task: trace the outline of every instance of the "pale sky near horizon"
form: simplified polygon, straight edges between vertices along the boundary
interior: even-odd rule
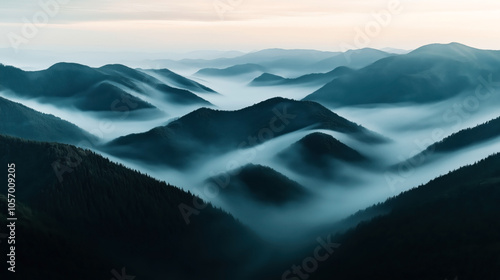
[[[335,51],[342,50],[343,46],[382,48],[387,47],[406,49],[413,49],[426,44],[457,42],[483,49],[500,49],[500,32],[498,28],[500,21],[500,0],[467,1],[463,0],[329,0],[186,0],[182,1],[162,0],[64,0],[57,12],[45,11],[40,6],[38,0],[2,0],[0,7],[0,48],[12,47],[11,41],[18,42],[19,49],[74,50],[156,52],[162,51],[225,50],[248,51],[267,48],[314,49]],[[400,4],[396,13],[392,13],[384,26],[375,24],[375,14],[381,11],[389,11],[389,6]],[[48,19],[48,23],[37,27],[37,32],[29,32],[26,21],[32,22],[37,20],[42,22]],[[355,43],[360,36],[358,29],[366,35],[365,40]],[[222,15],[214,6],[227,10]],[[47,3],[58,0],[40,0]]]

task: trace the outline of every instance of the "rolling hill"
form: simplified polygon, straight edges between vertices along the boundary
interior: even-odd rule
[[[204,100],[188,90],[175,88],[165,84],[159,80],[140,71],[132,69],[122,65],[107,65],[100,68],[92,68],[82,65],[70,63],[58,63],[45,70],[31,72],[25,71],[9,66],[0,65],[0,90],[8,90],[13,94],[23,98],[36,98],[42,102],[56,104],[61,107],[74,108],[84,111],[102,111],[115,112],[113,104],[125,100],[134,106],[127,106],[130,111],[145,109],[155,109],[155,107],[141,99],[140,95],[154,96],[151,91],[160,91],[165,100],[178,104],[200,104],[209,105],[208,101]]]
[[[23,138],[25,139],[49,142],[56,142],[70,144],[77,144],[87,140],[94,144],[98,141],[97,137],[85,131],[73,124],[54,116],[38,112],[21,104],[9,100],[4,98],[0,97],[0,134]]]
[[[235,195],[245,199],[250,198],[258,202],[279,206],[287,203],[303,201],[310,195],[304,187],[269,167],[250,164],[227,173],[231,174],[235,174],[231,179],[228,185],[223,187],[221,193],[227,201],[231,201]],[[216,179],[210,178],[206,182],[217,184]]]
[[[313,174],[331,178],[336,172],[336,164],[343,164],[347,163],[358,164],[366,163],[368,159],[357,151],[339,141],[333,137],[327,134],[317,132],[310,134],[288,147],[278,154],[278,158],[293,170],[300,173],[309,175]]]
[[[160,69],[158,70],[143,70],[148,74],[156,77],[161,80],[165,79],[168,84],[175,87],[180,88],[194,92],[214,94],[218,93],[212,89],[192,80],[186,78],[178,74],[167,69]]]
[[[500,275],[500,244],[497,237],[500,232],[500,225],[497,221],[497,214],[500,210],[498,202],[500,198],[500,155],[496,154],[472,165],[464,167],[361,211],[350,217],[325,229],[315,232],[312,244],[300,250],[299,256],[290,255],[288,260],[262,269],[256,277],[260,279],[310,279],[315,280],[334,279],[347,280],[380,279],[396,280],[403,279],[413,280],[422,279],[440,280],[445,279],[497,279]]]
[[[460,151],[460,150],[475,146],[480,144],[500,137],[500,117],[487,122],[472,128],[467,128],[449,136],[444,139],[429,146],[425,150],[408,160],[410,162],[416,162],[422,164],[428,163],[439,158],[445,154]],[[423,158],[425,162],[421,162]]]
[[[349,68],[342,66],[338,67],[331,71],[326,73],[319,73],[309,74],[295,78],[283,78],[283,77],[267,73],[265,73],[258,77],[253,80],[250,84],[252,86],[286,86],[309,85],[323,85],[329,82],[338,77],[349,74],[353,71]]]
[[[229,215],[209,205],[195,209],[201,202],[196,197],[177,188],[116,164],[89,151],[62,144],[33,142],[0,135],[1,165],[15,163],[17,191],[16,196],[18,221],[17,236],[17,268],[27,267],[31,269],[18,269],[16,275],[22,279],[79,279],[112,278],[111,270],[121,271],[124,266],[129,274],[146,279],[228,279],[240,275],[261,243],[255,235]],[[0,206],[7,208],[6,194],[7,188],[0,190]],[[5,229],[6,217],[2,210],[0,225]],[[58,269],[46,269],[56,261]],[[7,177],[7,167],[2,173]]]
[[[166,126],[155,128],[145,133],[128,135],[114,140],[102,147],[104,151],[117,156],[141,161],[153,164],[164,164],[180,168],[187,167],[198,159],[213,153],[222,153],[240,149],[249,148],[285,134],[304,129],[325,129],[345,133],[362,141],[377,143],[385,141],[382,137],[337,115],[319,104],[312,102],[297,101],[281,98],[273,98],[237,111],[220,111],[204,108],[195,111],[172,122]]]
[[[162,99],[177,105],[211,105],[210,103],[187,89],[181,88],[177,88],[165,83],[143,71],[132,69],[123,65],[107,65],[98,69],[108,74],[120,77],[125,77],[132,86],[128,87],[134,91],[143,94],[147,96],[154,97],[154,93],[151,91],[156,91],[160,92]],[[210,90],[188,79],[171,72],[172,78],[168,81],[174,81],[174,84],[184,84],[184,86],[201,88],[207,91]],[[167,73],[168,69],[163,69],[161,73]]]
[[[500,52],[475,49],[455,43],[445,45],[430,45],[422,47],[408,54],[389,57],[380,60],[366,67],[332,81],[308,96],[303,100],[311,100],[339,106],[346,105],[381,104],[386,103],[392,104],[408,102],[415,103],[427,103],[445,100],[457,96],[465,91],[476,89],[479,82],[478,77],[487,77],[491,74],[496,81],[500,74]]]
[[[342,66],[357,69],[365,67],[381,59],[393,56],[395,55],[393,54],[378,50],[369,48],[363,48],[365,49],[350,50],[332,57],[319,61],[312,65],[312,68],[318,70],[322,72],[330,70]]]
[[[346,233],[331,238],[342,245],[319,269],[310,279],[317,279],[429,279],[497,279],[500,275],[500,244],[497,237],[500,232],[500,225],[497,221],[497,214],[500,210],[498,202],[500,198],[500,155],[495,155],[473,165],[462,168],[389,200],[366,211],[381,212],[388,213],[361,224]]]
[[[195,73],[195,75],[205,76],[226,77],[236,76],[248,74],[259,73],[265,72],[267,70],[264,67],[256,64],[243,64],[241,65],[237,65],[222,69],[212,68],[208,68],[202,69]]]

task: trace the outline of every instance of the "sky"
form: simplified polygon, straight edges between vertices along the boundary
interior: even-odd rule
[[[382,48],[388,47],[410,50],[426,44],[457,42],[482,49],[500,49],[500,35],[497,27],[500,19],[500,0],[465,1],[461,0],[312,0],[305,1],[291,0],[67,0],[2,0],[0,6],[0,48],[10,48],[14,50],[99,51],[169,52],[185,52],[197,50],[229,50],[250,51],[268,48],[311,49],[334,51],[363,47]]]

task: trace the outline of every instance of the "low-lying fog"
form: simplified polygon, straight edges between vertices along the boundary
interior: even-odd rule
[[[368,144],[357,141],[345,134],[323,130],[303,130],[273,139],[254,148],[255,156],[249,160],[246,151],[235,151],[221,155],[217,155],[197,166],[183,172],[165,167],[150,166],[105,155],[116,161],[194,193],[231,213],[266,239],[278,242],[287,242],[301,237],[312,228],[333,223],[375,203],[379,202],[462,166],[474,163],[500,150],[500,141],[496,139],[459,152],[449,154],[422,166],[405,168],[393,172],[385,171],[390,166],[408,159],[434,142],[462,129],[473,126],[500,116],[493,104],[500,100],[500,94],[491,96],[489,100],[481,100],[476,104],[466,104],[473,93],[467,93],[452,102],[419,105],[415,104],[330,108],[336,113],[390,139],[386,144]],[[258,164],[270,167],[303,185],[312,195],[310,199],[282,206],[259,203],[250,199],[237,198],[231,201],[223,200],[222,196],[206,190],[205,179],[227,171],[228,164],[233,169],[249,163]],[[331,135],[347,145],[374,160],[378,165],[373,169],[346,164],[338,167],[339,174],[353,180],[324,180],[295,173],[276,160],[276,154],[314,131],[318,131]],[[247,75],[229,79],[189,77],[217,91],[222,95],[202,95],[219,109],[234,110],[243,108],[276,96],[300,99],[318,89],[311,87],[251,87],[247,85],[256,75]],[[100,135],[106,141],[119,136],[146,131],[156,126],[162,125],[197,108],[177,108],[153,98],[148,101],[167,113],[163,117],[147,120],[136,120],[132,117],[118,120],[109,119],[113,128]],[[39,111],[55,115],[71,122],[96,135],[103,121],[99,114],[62,109],[32,100],[25,100],[2,94],[7,98],[24,104]],[[462,109],[452,104],[462,105]]]

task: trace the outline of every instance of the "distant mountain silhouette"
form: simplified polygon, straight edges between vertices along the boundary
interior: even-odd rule
[[[298,183],[289,179],[285,176],[269,167],[250,164],[228,173],[237,175],[232,176],[228,186],[224,186],[221,192],[229,202],[233,196],[238,196],[242,198],[250,198],[259,202],[265,203],[277,206],[292,202],[302,201],[310,195],[305,188]],[[206,181],[218,184],[215,179],[211,178]]]
[[[185,167],[200,157],[212,153],[219,153],[226,152],[241,148],[248,148],[264,142],[272,138],[303,129],[325,129],[345,133],[363,141],[374,143],[385,141],[382,137],[337,115],[319,104],[312,102],[297,101],[281,98],[274,98],[237,111],[220,111],[204,108],[195,111],[172,122],[166,126],[155,128],[145,133],[128,135],[112,141],[103,147],[104,150],[117,156],[139,160],[154,164],[165,164],[178,167]]]
[[[136,275],[148,279],[166,278],[193,279],[225,279],[227,275],[239,275],[261,245],[258,238],[229,215],[208,205],[199,211],[194,208],[194,196],[177,188],[116,164],[91,152],[66,145],[32,142],[0,135],[1,165],[16,162],[16,182],[18,187],[16,195],[18,221],[16,251],[17,266],[30,269],[18,269],[16,275],[22,279],[79,279],[112,278],[111,270],[115,269],[121,275],[121,268],[125,267],[129,275]],[[198,212],[190,215],[188,225],[181,213],[180,206],[189,207]],[[7,207],[6,188],[0,190],[0,207]],[[2,210],[0,225],[6,229],[6,216]],[[61,182],[53,167],[58,171],[66,171]],[[56,261],[58,269],[46,269]]]
[[[194,68],[198,69],[211,68],[223,69],[237,65],[252,64],[257,64],[267,69],[276,71],[285,70],[296,72],[303,74],[320,71],[310,67],[312,65],[323,60],[341,54],[338,52],[328,52],[312,50],[296,50],[274,49],[267,49],[254,52],[231,58],[207,59],[185,59],[177,61],[173,60],[158,60],[155,62],[163,67],[178,69]],[[336,66],[328,67],[328,72]]]
[[[94,136],[75,125],[52,115],[41,113],[27,107],[21,104],[0,97],[0,134],[24,138],[25,139],[50,142],[56,142],[72,144],[77,144],[83,141],[88,141],[93,142],[97,141],[97,137]]]
[[[332,57],[323,60],[313,64],[312,68],[317,69],[321,71],[329,71],[332,69],[343,66],[348,66],[346,67],[357,69],[365,67],[381,59],[393,56],[395,55],[393,54],[378,50],[369,48],[363,48],[365,49],[350,50]]]
[[[380,59],[395,55],[393,54],[366,48],[368,49],[351,50],[344,53],[338,52],[328,52],[312,50],[296,50],[274,49],[267,49],[247,54],[232,58],[208,59],[185,59],[177,61],[171,60],[158,60],[157,63],[167,68],[198,68],[196,69],[212,68],[223,69],[237,65],[254,64],[260,65],[269,71],[286,71],[301,75],[312,73],[322,73],[330,71],[340,66],[346,66],[352,68],[361,68],[369,65]]]
[[[252,86],[278,86],[313,85],[323,85],[329,82],[338,77],[351,73],[353,70],[346,67],[342,66],[338,67],[331,71],[326,73],[321,73],[309,74],[296,78],[283,78],[283,77],[267,73],[265,73],[258,77],[253,80],[250,84]]]
[[[210,68],[202,69],[198,71],[195,75],[207,76],[211,76],[228,77],[261,72],[265,72],[266,68],[256,64],[245,64],[241,65],[237,65],[222,69]]]
[[[317,132],[308,135],[284,150],[278,154],[278,157],[285,162],[288,167],[297,172],[305,174],[318,174],[327,177],[331,177],[335,175],[336,163],[362,163],[367,161],[367,158],[355,150],[344,144],[333,137],[327,134]]]
[[[276,75],[268,73],[263,73],[262,75],[254,79],[250,84],[250,85],[257,86],[261,85],[263,86],[272,85],[276,85],[280,84],[287,79],[281,76]]]
[[[329,103],[333,105],[350,105],[409,102],[426,103],[444,100],[458,95],[467,90],[475,90],[479,82],[478,77],[488,78],[491,73],[495,79],[500,77],[500,52],[474,49],[457,43],[446,45],[433,45],[425,46],[405,55],[394,56],[382,59],[366,67],[332,81],[320,89],[303,99]]]
[[[406,192],[381,204],[372,207],[350,218],[355,220],[357,215],[367,216],[367,212],[375,213],[376,217],[361,224],[342,234],[331,237],[332,242],[341,243],[340,247],[311,275],[310,279],[386,279],[390,280],[403,279],[415,280],[420,279],[494,279],[500,278],[500,272],[496,265],[500,260],[498,241],[500,226],[497,215],[500,211],[500,155],[494,155],[476,164],[459,169],[415,189]]]

